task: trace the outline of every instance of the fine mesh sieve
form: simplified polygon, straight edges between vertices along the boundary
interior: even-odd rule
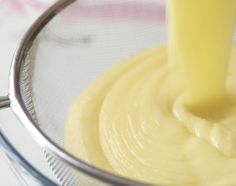
[[[52,170],[62,185],[66,185],[70,186],[77,185],[85,186],[90,185],[127,185],[131,186],[138,185],[142,186],[147,184],[113,175],[89,165],[66,151],[64,145],[64,129],[70,105],[85,87],[113,65],[134,54],[143,49],[166,43],[167,37],[165,14],[165,0],[116,0],[112,1],[98,0],[63,0],[58,2],[43,14],[28,31],[15,55],[12,66],[10,76],[10,80],[9,97],[2,97],[0,101],[0,107],[12,105],[10,106],[38,143],[44,147],[46,157]]]

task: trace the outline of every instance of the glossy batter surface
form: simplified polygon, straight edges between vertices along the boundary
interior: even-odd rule
[[[164,47],[147,50],[114,67],[86,89],[81,95],[73,104],[70,111],[69,118],[66,128],[66,146],[69,151],[90,163],[111,172],[136,179],[158,184],[201,185],[224,185],[236,183],[236,159],[224,154],[209,141],[195,134],[196,131],[213,132],[211,139],[223,143],[225,148],[230,144],[235,152],[235,144],[236,128],[235,124],[236,106],[235,97],[232,96],[228,104],[229,110],[222,109],[222,113],[218,115],[200,116],[194,114],[181,104],[181,92],[185,92],[182,86],[175,83],[175,74],[169,71],[167,63],[167,49]],[[236,50],[234,49],[230,66],[232,70],[228,76],[228,89],[231,95],[236,95],[236,87],[234,83],[236,79],[236,74],[232,72],[236,67]],[[188,122],[180,121],[176,113],[182,113]],[[229,138],[228,133],[230,133],[233,141]],[[214,122],[220,122],[216,126]]]
[[[236,4],[235,0],[224,1],[220,0],[169,0],[170,22],[170,41],[168,47],[163,46],[149,49],[142,51],[136,55],[115,66],[90,85],[73,104],[70,110],[65,135],[66,139],[65,146],[71,153],[96,166],[117,174],[134,179],[156,184],[191,185],[231,185],[236,184],[236,75],[236,49],[232,47],[232,35],[235,22]]]

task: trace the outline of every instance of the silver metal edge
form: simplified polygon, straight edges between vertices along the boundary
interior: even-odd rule
[[[28,112],[25,106],[21,95],[19,82],[19,78],[21,66],[26,56],[27,52],[30,48],[34,40],[47,23],[58,13],[65,8],[70,4],[77,0],[60,0],[52,6],[39,17],[30,28],[24,36],[14,56],[11,67],[10,71],[9,82],[9,98],[11,102],[11,107],[14,112],[19,119],[29,132],[36,141],[47,150],[53,153],[57,157],[65,163],[78,170],[86,174],[104,182],[115,185],[120,186],[149,186],[151,185],[139,182],[119,176],[114,175],[110,173],[97,168],[81,160],[67,152],[60,147],[44,134],[34,121]]]
[[[3,96],[5,97],[0,97],[0,109],[6,108],[10,107],[10,101],[8,96]]]
[[[31,179],[35,180],[35,182],[43,186],[57,186],[59,185],[55,183],[50,179],[49,179],[44,175],[36,169],[23,157],[21,155],[9,141],[5,135],[1,132],[1,128],[0,130],[0,152],[1,150],[4,154],[4,156],[9,162],[10,167],[17,178],[22,184],[27,185],[28,185],[26,180],[24,176],[22,175],[26,175],[30,177],[31,177]]]

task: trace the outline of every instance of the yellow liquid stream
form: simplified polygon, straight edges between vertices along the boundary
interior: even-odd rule
[[[72,153],[85,161],[115,174],[155,184],[192,185],[231,185],[236,184],[236,89],[235,83],[236,77],[236,64],[236,48],[232,47],[232,38],[236,9],[236,0],[169,0],[170,34],[170,40],[168,48],[164,46],[148,49],[126,60],[108,71],[89,86],[72,105],[65,131],[65,146]]]
[[[168,6],[170,19],[169,25],[169,35],[170,39],[169,48],[169,59],[173,66],[180,69],[187,83],[189,100],[190,104],[196,107],[208,106],[222,100],[225,96],[225,87],[227,70],[229,60],[230,50],[232,46],[232,37],[234,29],[236,16],[236,0],[169,0]]]

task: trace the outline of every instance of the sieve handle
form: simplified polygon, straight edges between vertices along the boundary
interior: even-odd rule
[[[10,106],[10,101],[8,96],[3,96],[5,97],[0,97],[0,109],[5,108],[11,107]]]
[[[2,152],[10,167],[22,186],[59,186],[47,178],[30,165],[30,163],[22,157],[19,153],[10,143],[0,130],[0,152]]]

